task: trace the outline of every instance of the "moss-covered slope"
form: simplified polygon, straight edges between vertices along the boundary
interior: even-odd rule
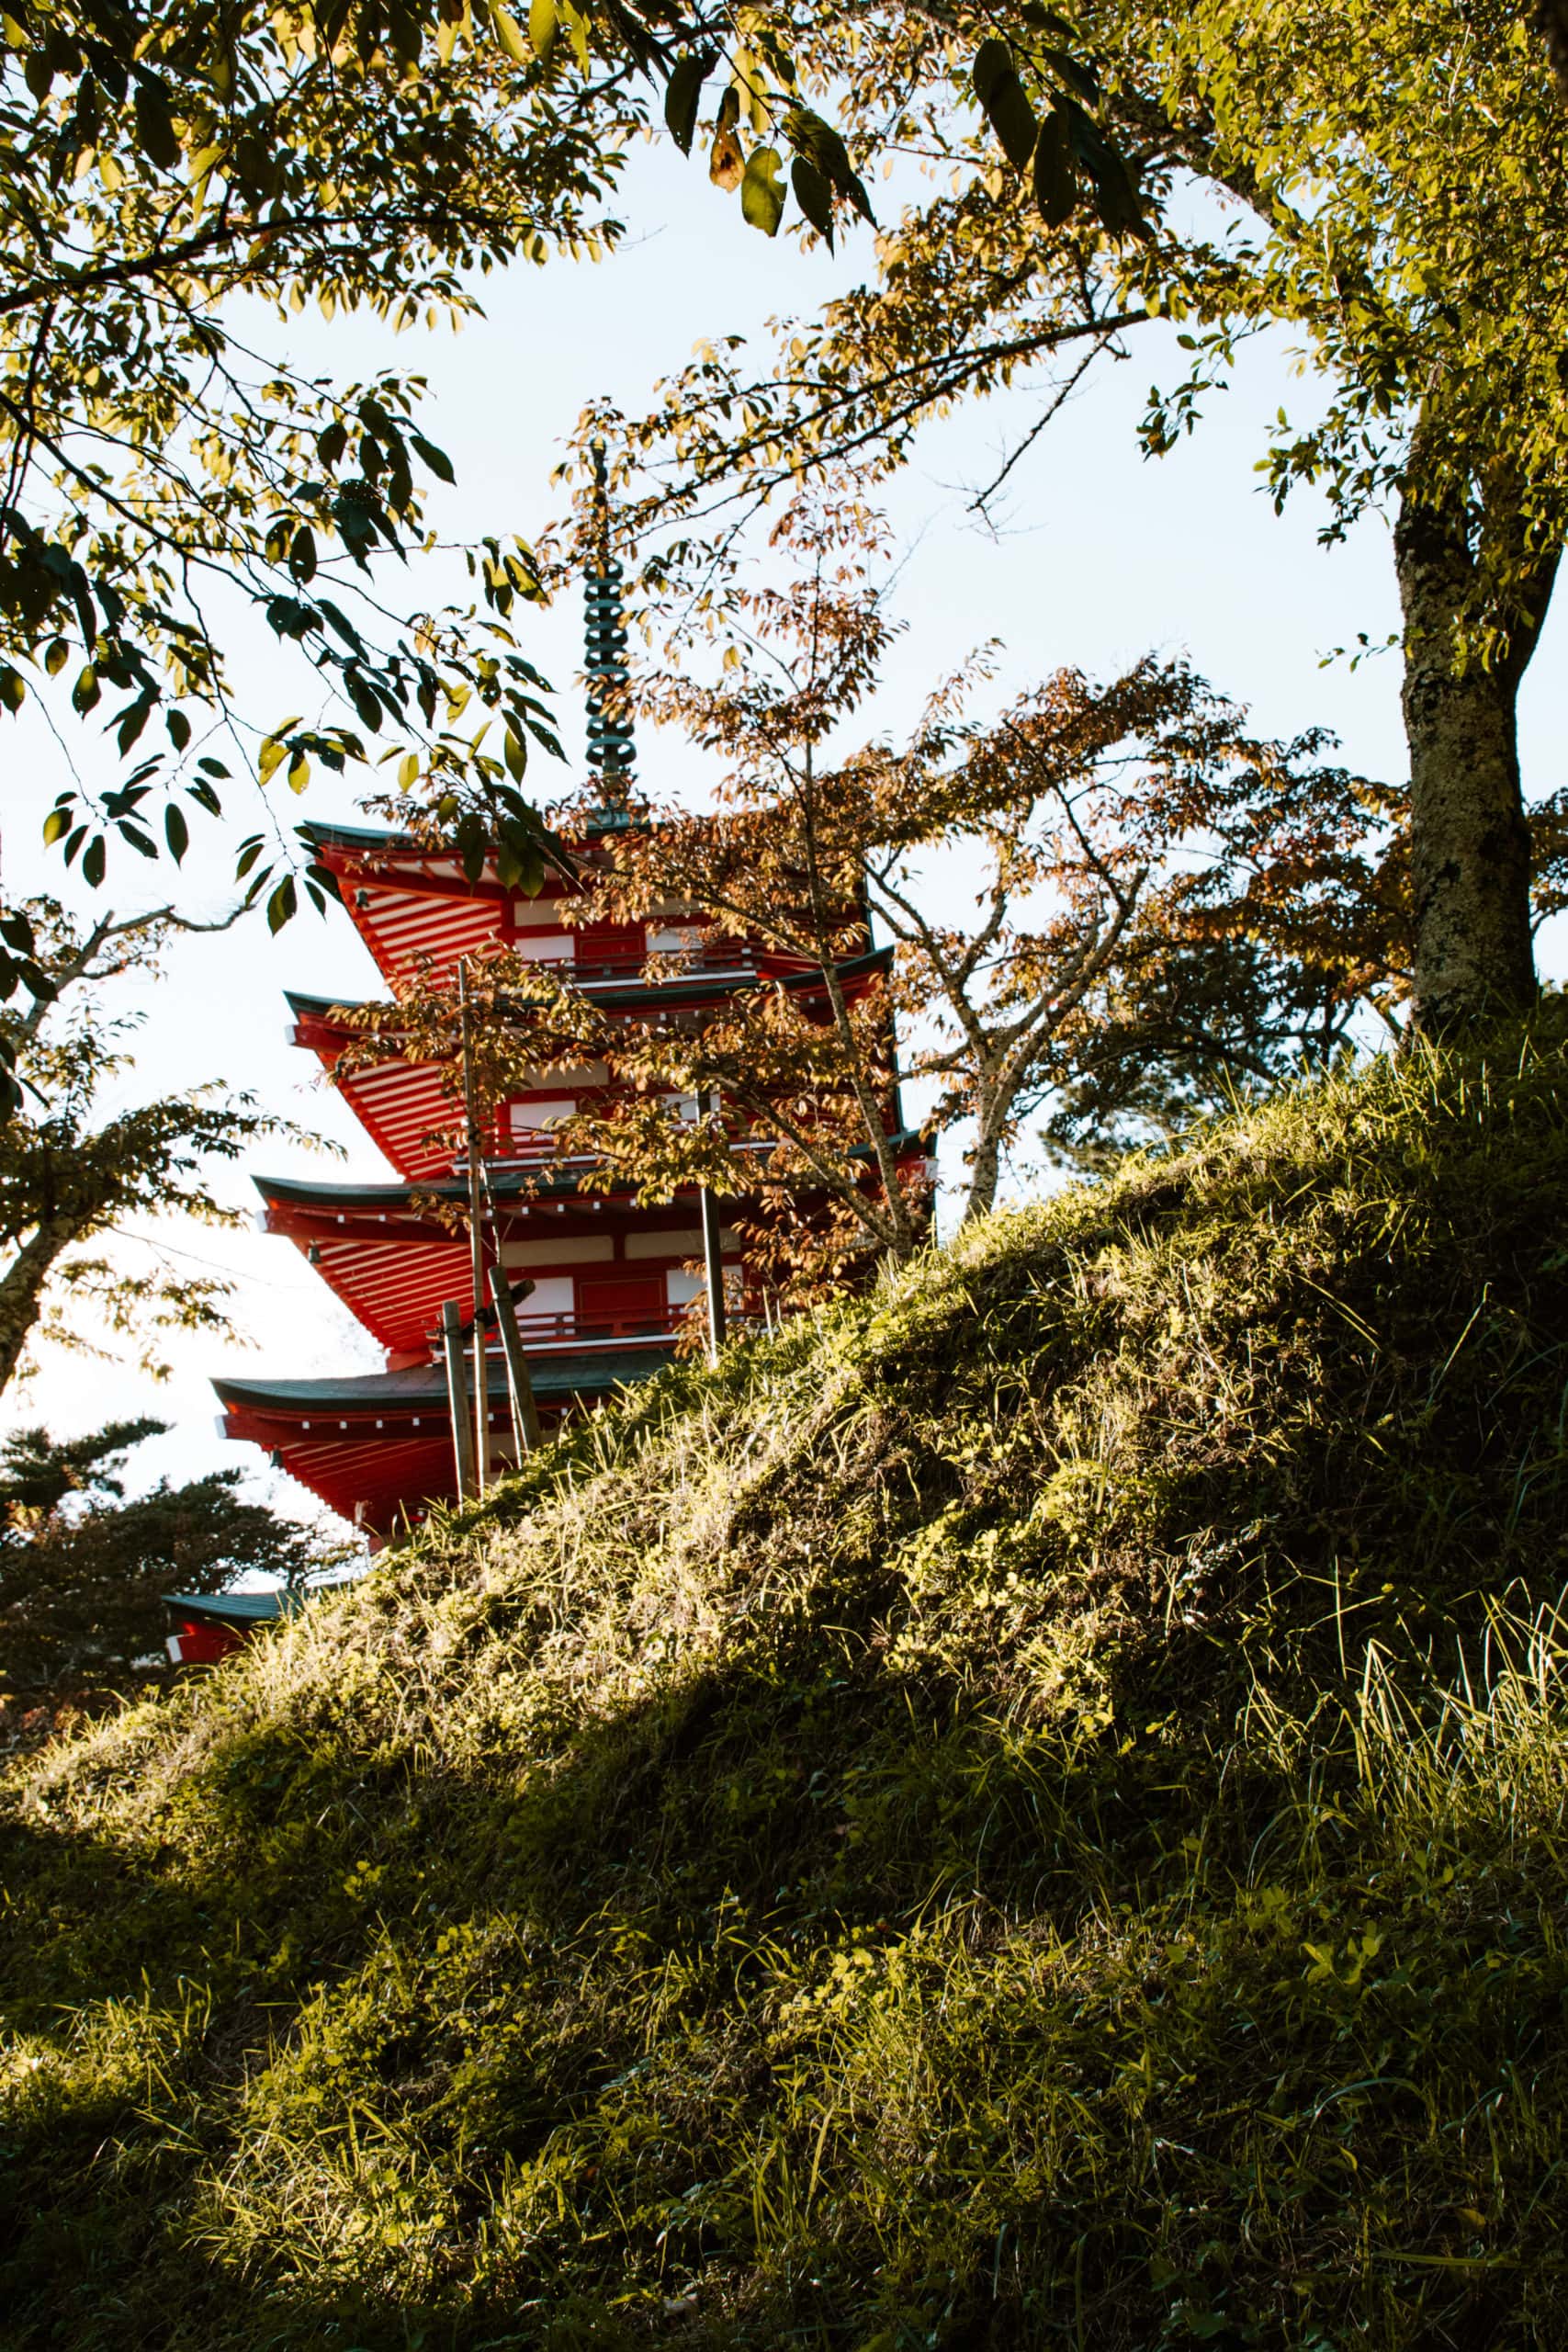
[[[1567,2340],[1568,1848],[1562,1815],[1568,1735],[1540,1620],[1568,1571],[1568,1130],[1559,1048],[1495,1061],[1381,1068],[1216,1127],[1183,1155],[978,1229],[852,1309],[659,1385],[533,1464],[525,1480],[209,1678],[37,1762],[12,1791],[3,1838],[0,2339],[90,2351],[565,2346],[1560,2346]]]

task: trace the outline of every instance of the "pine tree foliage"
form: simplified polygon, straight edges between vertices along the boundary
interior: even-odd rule
[[[96,1691],[146,1689],[149,1672],[167,1669],[165,1594],[172,1589],[197,1594],[220,1591],[247,1571],[287,1583],[339,1556],[318,1535],[238,1492],[243,1473],[231,1467],[175,1487],[166,1480],[127,1501],[121,1473],[129,1452],[169,1425],[144,1416],[76,1438],[58,1441],[44,1428],[20,1429],[0,1442],[0,1693],[15,1713]]]

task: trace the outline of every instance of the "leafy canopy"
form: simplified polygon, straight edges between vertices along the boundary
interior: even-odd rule
[[[107,795],[62,790],[47,830],[96,886],[112,846],[184,856],[191,807],[215,813],[232,760],[302,788],[314,760],[339,768],[381,752],[389,734],[434,775],[485,786],[489,771],[450,725],[473,695],[491,709],[513,707],[525,747],[537,683],[503,628],[516,600],[537,593],[525,550],[494,540],[469,558],[490,618],[490,644],[469,614],[400,617],[385,605],[379,572],[426,542],[425,485],[453,480],[452,461],[418,427],[419,377],[389,370],[362,384],[307,377],[254,348],[258,316],[362,309],[400,327],[475,310],[474,278],[520,253],[537,258],[616,230],[598,214],[616,159],[615,107],[589,74],[517,65],[489,31],[439,39],[435,12],[162,6],[130,16],[96,0],[44,11],[21,1],[0,28],[1,223],[0,334],[8,364],[0,392],[0,698],[16,709],[30,691],[104,718],[129,774]],[[227,666],[238,594],[307,658],[329,696],[324,719],[263,726],[233,702]],[[272,846],[242,863],[253,896],[271,882],[275,920],[292,910]],[[303,851],[298,858],[318,905],[331,882]]]
[[[1173,15],[1133,0],[1091,0],[1065,17],[1036,4],[934,11],[891,3],[851,13],[813,10],[796,27],[795,58],[811,87],[832,91],[851,141],[926,175],[930,184],[877,238],[874,276],[812,320],[785,323],[770,369],[734,338],[705,347],[623,435],[636,488],[628,537],[697,519],[822,465],[881,473],[904,460],[919,425],[963,397],[1038,385],[1037,432],[1099,359],[1129,356],[1156,322],[1177,330],[1177,371],[1151,390],[1142,443],[1156,454],[1192,427],[1246,338],[1277,323],[1297,331],[1316,379],[1308,418],[1278,417],[1259,459],[1275,501],[1311,481],[1328,498],[1327,537],[1399,494],[1458,501],[1471,512],[1478,562],[1463,627],[1483,659],[1568,525],[1568,402],[1560,361],[1568,338],[1568,123],[1533,28],[1501,0],[1456,12],[1439,0],[1316,0],[1303,8],[1203,0]]]
[[[1397,1031],[1409,970],[1400,798],[1325,760],[1325,736],[1270,743],[1185,664],[1146,659],[1105,685],[1063,670],[992,715],[977,707],[990,663],[982,653],[938,685],[908,741],[852,741],[892,638],[876,526],[855,505],[798,500],[776,533],[795,575],[739,584],[721,654],[632,676],[625,698],[642,716],[673,726],[724,763],[713,810],[636,803],[623,826],[586,801],[558,820],[587,842],[567,920],[655,933],[644,1007],[613,1007],[560,971],[502,952],[469,967],[478,1083],[487,1105],[550,1081],[540,1071],[601,1068],[607,1080],[555,1128],[557,1158],[659,1200],[698,1183],[739,1199],[750,1257],[791,1299],[830,1293],[877,1253],[907,1258],[925,1230],[926,1144],[904,1129],[898,1082],[916,1089],[923,1132],[965,1136],[964,1214],[985,1214],[1028,1119],[1045,1114],[1057,1149],[1100,1156],[1337,1055],[1371,1002]],[[407,1057],[446,1066],[457,1111],[456,1014],[450,985],[434,976],[391,1006],[363,1009],[355,1060]],[[761,952],[752,983],[685,1004],[661,989],[727,956],[727,941]]]
[[[418,426],[419,376],[392,370],[356,385],[306,376],[254,348],[257,313],[367,311],[400,329],[474,313],[483,276],[517,259],[601,255],[623,234],[608,203],[630,132],[645,124],[660,84],[674,136],[686,147],[705,78],[727,61],[730,119],[743,91],[753,129],[782,113],[821,220],[839,193],[869,211],[840,138],[791,96],[794,68],[761,14],[534,4],[525,31],[498,0],[456,8],[446,0],[248,0],[223,9],[165,0],[130,16],[111,0],[19,1],[1,24],[0,340],[8,362],[0,401],[0,698],[13,708],[57,675],[80,718],[103,707],[132,778],[108,803],[62,794],[52,830],[96,879],[116,838],[149,854],[148,805],[163,805],[165,846],[182,855],[187,799],[212,809],[221,764],[199,760],[201,732],[220,720],[265,778],[281,764],[298,789],[317,760],[340,768],[389,733],[441,786],[488,773],[473,742],[435,727],[476,693],[493,709],[513,683],[536,684],[499,626],[487,657],[471,612],[399,618],[382,603],[384,561],[427,545],[426,486],[454,479],[451,460]],[[293,718],[262,730],[230,697],[223,592],[236,589],[321,673],[333,717],[310,729]],[[538,589],[526,548],[494,537],[469,552],[469,568],[497,624]],[[531,734],[525,706],[513,735],[522,761]],[[768,178],[754,154],[744,168],[752,189]]]
[[[146,1271],[137,1272],[87,1250],[135,1215],[181,1215],[220,1226],[241,1223],[241,1213],[221,1204],[211,1184],[211,1163],[237,1161],[257,1137],[294,1131],[243,1094],[231,1098],[210,1086],[195,1088],[102,1115],[101,1098],[131,1067],[135,1020],[105,1011],[102,990],[131,971],[149,972],[174,932],[226,928],[189,922],[165,908],[121,920],[107,912],[84,933],[55,901],[39,899],[23,909],[37,937],[49,992],[24,1013],[0,1011],[0,1031],[17,1076],[20,1107],[0,1128],[0,1388],[16,1376],[33,1337],[103,1355],[121,1338],[135,1340],[143,1370],[163,1377],[157,1334],[172,1329],[227,1329],[230,1283],[220,1277],[187,1273],[152,1250]]]

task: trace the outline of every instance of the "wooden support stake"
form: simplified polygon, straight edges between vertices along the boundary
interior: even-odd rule
[[[477,1493],[468,1396],[460,1306],[457,1300],[447,1300],[441,1307],[441,1329],[452,1430],[457,1496],[460,1502],[471,1499]]]
[[[710,1363],[716,1364],[728,1335],[722,1259],[722,1243],[717,1200],[709,1189],[704,1186],[701,1194],[701,1217],[708,1307]]]
[[[476,1493],[482,1495],[490,1478],[490,1417],[487,1348],[483,1321],[485,1280],[482,1216],[482,1167],[476,1113],[476,1095],[467,987],[466,959],[459,959],[457,970],[469,1208],[474,1379],[474,1445]]]
[[[727,1320],[722,1259],[722,1241],[717,1200],[705,1185],[701,1189],[700,1203],[709,1326],[709,1363],[716,1365],[727,1337]],[[719,1106],[716,1094],[704,1094],[699,1097],[699,1110],[704,1116]]]
[[[490,1283],[507,1371],[514,1438],[519,1461],[542,1442],[541,1427],[515,1313],[515,1301],[531,1294],[536,1285],[528,1278],[512,1288],[499,1264],[490,1267]]]

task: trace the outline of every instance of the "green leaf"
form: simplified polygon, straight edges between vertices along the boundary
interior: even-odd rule
[[[783,128],[794,150],[814,165],[866,221],[874,226],[874,218],[865,187],[853,169],[843,139],[835,128],[810,108],[793,107],[785,116]]]
[[[42,839],[45,846],[52,846],[63,839],[72,827],[73,819],[71,809],[57,807],[50,811],[45,819],[42,831]]]
[[[451,460],[444,451],[417,432],[411,431],[409,437],[412,447],[427,469],[442,481],[450,484],[455,481],[455,474]]]
[[[695,51],[682,58],[672,72],[665,93],[664,121],[683,155],[691,153],[703,85],[715,61],[711,51]]]
[[[1093,67],[1085,65],[1063,50],[1052,48],[1044,51],[1045,58],[1057,75],[1077,98],[1089,107],[1099,107],[1100,94],[1098,76]]]
[[[354,652],[362,653],[365,649],[362,638],[338,606],[330,599],[321,595],[319,599],[320,611],[341,639]]]
[[[825,175],[807,156],[797,154],[791,164],[791,183],[801,210],[808,222],[823,238],[831,252],[834,243],[834,233],[831,187]]]
[[[455,830],[454,841],[461,857],[465,876],[470,883],[477,883],[482,876],[489,846],[486,829],[475,812],[468,810],[461,816]]]
[[[1143,214],[1136,175],[1118,149],[1110,142],[1088,115],[1071,100],[1062,100],[1058,108],[1068,127],[1072,150],[1094,181],[1096,208],[1104,225],[1114,235],[1132,234],[1145,238],[1152,234]]]
[[[772,146],[756,148],[746,163],[741,184],[741,210],[747,222],[771,238],[777,233],[786,199],[779,153]]]
[[[1010,163],[1021,172],[1028,165],[1032,153],[1038,128],[1033,109],[1014,67],[1010,47],[1005,40],[993,37],[982,42],[972,70],[973,86]]]
[[[294,535],[289,549],[288,567],[292,575],[302,582],[307,582],[314,576],[317,567],[317,551],[313,534],[308,526],[301,525]]]
[[[547,62],[553,51],[558,35],[559,24],[555,0],[531,0],[528,16],[528,36],[531,46],[541,62]]]
[[[276,935],[297,912],[297,894],[293,874],[285,874],[267,899],[266,918],[270,933]]]
[[[371,734],[379,733],[383,714],[380,701],[370,684],[351,668],[346,668],[344,674],[344,682],[359,718]]]
[[[81,672],[72,692],[72,705],[79,714],[85,716],[94,708],[101,697],[101,691],[95,668],[89,663]],[[0,680],[0,693],[5,691],[4,682]]]
[[[170,853],[177,865],[182,863],[189,842],[188,826],[183,812],[176,803],[171,802],[165,809],[164,823],[165,837]]]
[[[144,694],[123,713],[118,724],[117,739],[121,756],[128,754],[140,736],[154,706],[154,696],[151,694]]]
[[[57,638],[50,644],[44,658],[44,665],[49,676],[57,675],[69,658],[69,645],[63,638]]]
[[[138,145],[155,165],[164,171],[173,171],[181,160],[182,149],[172,120],[167,94],[161,81],[143,72],[139,72],[133,96]]]
[[[84,877],[92,888],[99,888],[104,878],[107,863],[107,851],[104,836],[100,833],[93,836],[86,848],[82,859],[82,870]]]
[[[525,771],[527,755],[525,740],[508,726],[503,738],[503,752],[506,767],[515,782],[521,782]]]
[[[184,752],[190,742],[192,730],[188,717],[178,708],[167,712],[165,721],[166,730],[176,752]]]
[[[0,665],[0,703],[13,712],[19,710],[25,698],[26,684],[21,673],[10,664]]]
[[[1037,207],[1048,228],[1060,228],[1070,219],[1077,204],[1078,190],[1066,129],[1059,111],[1053,107],[1041,127],[1034,152],[1032,168],[1032,189]]]
[[[491,0],[491,18],[500,46],[507,57],[518,65],[526,65],[531,62],[533,54],[515,21],[498,0]]]
[[[374,541],[375,525],[365,486],[349,483],[333,503],[333,514],[341,537],[356,562],[363,566],[365,552]]]

